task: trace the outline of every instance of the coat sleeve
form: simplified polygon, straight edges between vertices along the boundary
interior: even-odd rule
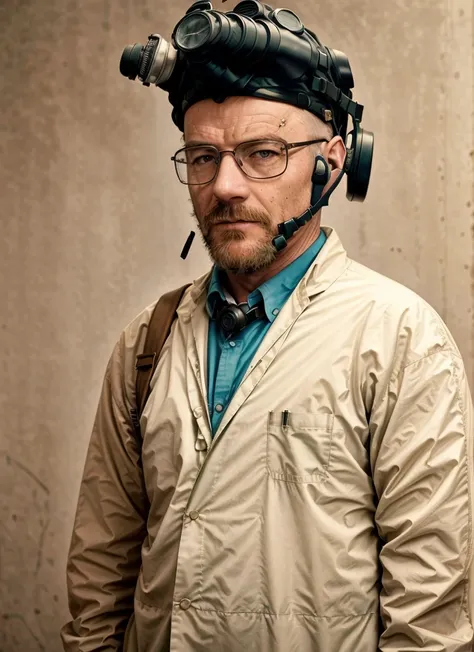
[[[141,547],[146,535],[146,519],[148,507],[140,460],[140,442],[134,433],[130,417],[127,395],[133,387],[133,377],[127,379],[126,360],[133,361],[134,353],[123,336],[116,346],[108,365],[85,464],[68,559],[67,576],[69,606],[72,619],[61,631],[64,650],[68,652],[108,652],[122,649],[125,630],[133,609],[134,592],[141,564]]]
[[[472,472],[473,408],[462,360],[452,346],[445,346],[401,368],[387,388],[386,398],[375,412],[374,419],[383,434],[373,450],[372,470],[377,497],[376,524],[381,541],[380,557],[382,578],[380,601],[382,629],[379,644],[379,652],[425,651],[466,652],[474,650],[471,599],[472,582],[469,578],[472,555]]]

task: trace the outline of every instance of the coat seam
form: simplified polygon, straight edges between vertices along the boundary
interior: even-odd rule
[[[439,354],[439,353],[443,353],[447,352],[452,354],[458,358],[460,357],[453,350],[449,343],[447,343],[435,351],[433,351],[411,362],[400,368],[400,369],[396,376],[393,380],[398,377],[407,369],[412,366],[428,359],[429,358]]]
[[[369,610],[365,612],[358,613],[342,614],[332,616],[313,614],[309,614],[298,612],[291,612],[279,613],[268,611],[253,611],[247,610],[231,611],[227,611],[215,609],[208,609],[193,605],[194,609],[207,613],[214,613],[224,615],[252,615],[275,616],[296,616],[304,618],[330,620],[335,619],[356,617],[359,618],[369,615],[378,615],[379,611],[377,610]],[[163,608],[143,601],[142,599],[135,597],[135,601],[145,607],[163,611]],[[179,603],[174,602],[174,606],[179,606]]]
[[[214,609],[206,609],[198,606],[194,606],[195,609],[206,613],[213,613],[225,615],[252,615],[275,616],[279,617],[284,616],[290,617],[291,616],[295,616],[304,618],[329,620],[336,619],[356,617],[359,618],[369,615],[378,614],[378,610],[370,610],[366,612],[360,613],[341,614],[332,616],[312,614],[308,614],[297,612],[276,613],[269,611],[251,611],[247,610],[237,611],[225,611]]]

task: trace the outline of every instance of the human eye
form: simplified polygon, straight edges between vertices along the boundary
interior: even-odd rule
[[[268,161],[281,156],[282,152],[282,147],[279,143],[267,142],[260,142],[251,145],[248,150],[247,155],[251,159],[259,161]]]
[[[272,150],[266,149],[261,149],[263,150],[258,150],[256,151],[252,154],[253,158],[259,158],[263,160],[272,158],[273,157],[278,155],[278,152],[276,152]]]
[[[187,153],[187,162],[195,167],[199,167],[207,164],[216,160],[215,152],[209,150],[198,149],[194,150],[189,150]]]
[[[201,166],[209,163],[215,160],[214,156],[210,154],[203,154],[205,155],[200,155],[194,158],[192,162],[194,166]]]

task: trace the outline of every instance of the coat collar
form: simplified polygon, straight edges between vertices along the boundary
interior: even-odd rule
[[[335,230],[330,227],[321,226],[327,237],[327,241],[294,291],[298,293],[299,300],[304,306],[314,296],[328,289],[339,277],[349,265],[349,260],[346,252]],[[207,292],[213,271],[211,270],[194,281],[191,288],[185,295],[177,311],[180,317],[187,322],[197,306],[201,306],[207,315],[206,306]]]

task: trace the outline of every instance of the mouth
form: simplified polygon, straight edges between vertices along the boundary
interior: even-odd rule
[[[216,223],[211,226],[221,226],[232,227],[230,226],[239,227],[244,227],[248,225],[255,224],[256,224],[256,222],[237,220],[239,221],[225,221]]]

